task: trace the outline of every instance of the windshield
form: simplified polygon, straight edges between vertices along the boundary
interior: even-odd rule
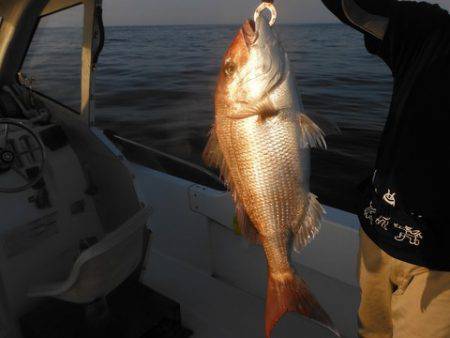
[[[80,111],[81,93],[81,56],[83,33],[83,6],[76,6],[41,18],[26,56],[19,76],[25,80],[26,84],[34,90],[47,96],[76,111]]]

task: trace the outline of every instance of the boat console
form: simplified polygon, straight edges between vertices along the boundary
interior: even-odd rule
[[[20,106],[16,101],[16,97],[11,92],[7,90],[7,86],[4,89],[0,90],[0,118],[17,118],[21,119],[25,118],[25,117]]]
[[[2,87],[0,98],[0,204],[2,219],[0,226],[0,241],[2,249],[0,253],[1,272],[8,295],[13,301],[13,311],[25,311],[29,300],[26,294],[30,287],[47,281],[60,279],[66,276],[76,257],[80,254],[82,246],[89,238],[101,238],[104,232],[95,208],[94,195],[89,193],[92,188],[81,163],[72,146],[62,126],[53,120],[43,103],[25,89],[17,87]],[[34,105],[30,106],[30,101],[34,101]]]
[[[50,298],[59,299],[76,304],[89,304],[108,295],[136,270],[140,270],[146,251],[149,233],[146,228],[151,210],[139,200],[131,174],[127,169],[124,160],[102,143],[90,130],[85,121],[65,107],[32,90],[22,81],[12,85],[3,85],[0,90],[0,322],[6,337],[26,336],[24,326],[31,325],[28,319],[20,331],[17,327],[18,318],[35,318],[29,314],[40,312],[42,304]]]

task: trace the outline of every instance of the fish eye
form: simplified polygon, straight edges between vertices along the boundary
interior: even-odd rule
[[[237,68],[236,63],[230,60],[228,60],[225,62],[224,71],[225,75],[230,76],[235,72]]]

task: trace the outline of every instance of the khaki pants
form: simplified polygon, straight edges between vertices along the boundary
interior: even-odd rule
[[[361,230],[360,238],[359,271],[359,279],[362,297],[359,312],[359,336],[365,338],[385,338],[389,337],[398,338],[450,338],[450,272],[431,271],[425,268],[400,261],[388,255],[369,239],[367,235]]]

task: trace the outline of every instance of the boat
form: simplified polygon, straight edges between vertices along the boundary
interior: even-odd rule
[[[0,338],[57,337],[87,337],[95,331],[97,336],[146,337],[243,338],[263,337],[266,278],[266,264],[262,248],[247,243],[236,229],[234,204],[229,193],[215,174],[199,166],[96,126],[94,81],[97,61],[101,53],[105,33],[102,21],[102,2],[98,0],[0,0],[0,334]],[[332,318],[343,337],[357,336],[357,310],[360,294],[356,279],[359,223],[356,215],[330,207],[325,207],[327,213],[320,234],[315,241],[300,253],[292,252],[291,261]],[[80,64],[81,84],[78,110],[57,101],[53,96],[56,87],[43,92],[33,89],[33,80],[21,72],[21,66],[41,19],[64,11],[81,5],[83,16],[82,50]],[[309,319],[290,313],[282,319],[271,337],[334,337],[333,333]],[[117,329],[125,320],[129,326],[127,332]]]

